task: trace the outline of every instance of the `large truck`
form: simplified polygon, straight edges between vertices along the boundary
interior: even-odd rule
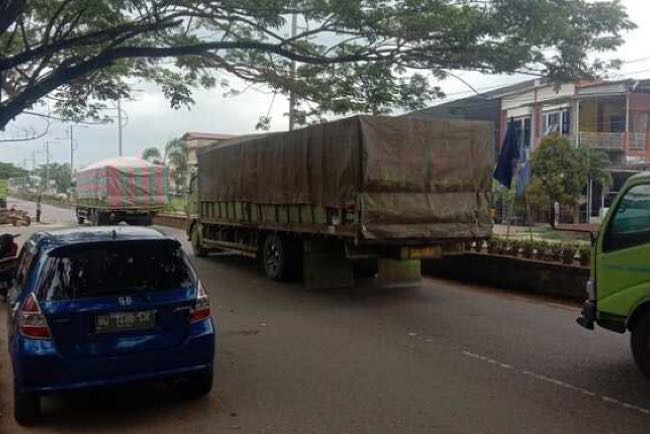
[[[87,167],[77,173],[75,193],[76,199],[76,215],[79,225],[88,222],[94,225],[116,224],[122,222],[131,224],[150,225],[155,214],[159,211],[163,210],[167,202],[168,188],[168,178],[165,166],[153,164],[135,157],[119,157],[98,162]]]
[[[280,280],[303,276],[307,287],[316,288],[349,286],[353,284],[355,263],[365,264],[363,268],[388,283],[411,282],[420,278],[420,260],[459,250],[460,244],[490,236],[492,228],[490,213],[492,171],[494,162],[493,133],[491,123],[459,120],[429,120],[380,116],[357,116],[292,131],[241,137],[200,149],[197,156],[199,173],[190,182],[190,206],[197,214],[189,217],[187,231],[196,255],[202,256],[214,251],[231,251],[252,257],[260,257],[266,276]]]
[[[650,378],[650,172],[644,172],[629,178],[614,200],[598,230],[592,237],[593,243],[590,278],[586,287],[587,297],[578,323],[588,329],[593,330],[596,324],[605,329],[620,333],[630,332],[631,337],[630,342],[633,356],[636,363],[646,376]]]

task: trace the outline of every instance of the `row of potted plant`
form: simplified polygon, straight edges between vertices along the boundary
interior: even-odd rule
[[[541,240],[533,240],[509,239],[498,237],[492,237],[485,240],[480,240],[472,242],[467,248],[479,252],[485,249],[489,254],[494,254],[525,257],[548,261],[562,262],[566,264],[572,264],[577,260],[582,265],[588,265],[590,261],[591,249],[588,244],[565,242],[553,242]]]

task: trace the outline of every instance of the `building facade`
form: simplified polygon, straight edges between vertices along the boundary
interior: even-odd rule
[[[637,172],[650,168],[650,80],[629,80],[592,82],[582,81],[558,85],[543,79],[536,79],[505,87],[483,94],[435,106],[408,115],[486,120],[495,122],[497,149],[503,140],[509,122],[514,121],[520,145],[531,155],[546,136],[555,133],[565,136],[576,147],[606,152],[611,162],[610,171],[615,182],[608,191],[590,181],[584,213],[585,219],[599,216],[628,177]]]

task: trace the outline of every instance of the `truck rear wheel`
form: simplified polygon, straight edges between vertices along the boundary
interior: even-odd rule
[[[282,239],[277,234],[271,234],[266,237],[263,246],[262,257],[263,265],[266,276],[274,280],[282,280],[286,278],[287,266],[287,257],[286,246]]]
[[[201,241],[200,237],[198,224],[196,224],[192,227],[191,236],[191,243],[194,255],[198,257],[203,257],[207,256],[207,252],[205,248],[201,246]]]
[[[273,280],[288,281],[299,280],[302,270],[302,259],[303,251],[302,240],[286,237],[282,237],[276,234],[271,234],[266,237],[262,246],[261,258],[265,274]]]
[[[646,311],[636,322],[631,334],[631,348],[635,362],[642,372],[650,379],[650,311]]]

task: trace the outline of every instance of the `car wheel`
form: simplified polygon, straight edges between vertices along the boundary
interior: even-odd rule
[[[650,379],[650,312],[646,312],[636,323],[631,334],[631,348],[635,362],[642,372]]]
[[[203,257],[207,256],[207,250],[201,246],[201,242],[200,238],[199,229],[197,224],[195,224],[192,229],[191,236],[191,242],[194,255],[198,257]]]
[[[39,396],[32,393],[19,392],[14,386],[14,419],[21,425],[30,425],[34,423],[40,414],[41,405],[41,401]]]
[[[85,218],[81,217],[77,217],[77,221],[79,225],[83,225],[85,222]]]
[[[209,394],[212,389],[213,383],[213,370],[211,369],[206,372],[190,375],[187,377],[185,382],[181,383],[186,396],[190,398],[200,398]]]

